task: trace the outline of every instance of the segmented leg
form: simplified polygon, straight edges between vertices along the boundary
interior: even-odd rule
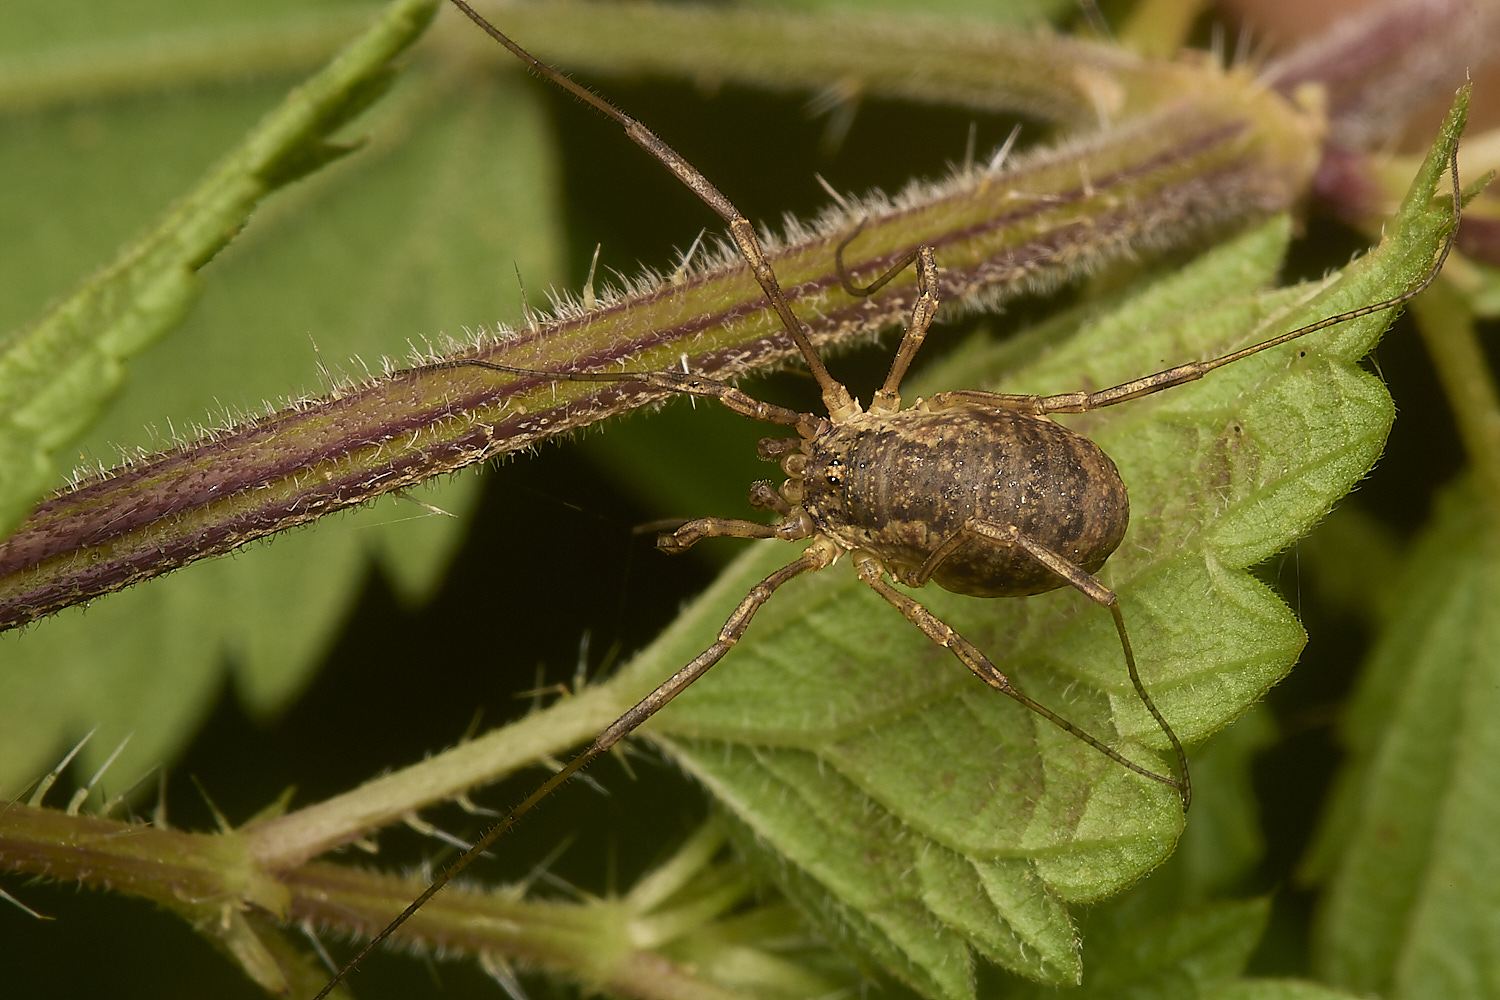
[[[1157,774],[1126,758],[1115,750],[1018,690],[1011,682],[976,646],[918,602],[897,590],[883,578],[883,570],[872,556],[861,564],[856,556],[858,576],[935,643],[948,649],[979,678],[992,688],[1011,698],[1127,769],[1142,776],[1177,789],[1182,796],[1185,810],[1190,802],[1189,782]]]
[[[784,517],[790,516],[793,510],[792,506],[781,494],[773,482],[765,480],[752,483],[748,498],[751,505],[758,509],[774,511]]]
[[[937,270],[932,247],[922,246],[916,250],[918,298],[913,307],[912,317],[899,346],[883,386],[874,395],[870,408],[871,413],[894,413],[901,409],[899,387],[910,365],[925,339],[939,304]]]
[[[1109,610],[1114,620],[1132,685],[1137,695],[1172,746],[1181,776],[1178,780],[1168,779],[1127,763],[1132,770],[1178,788],[1186,810],[1191,802],[1191,782],[1185,752],[1179,739],[1155,704],[1141,680],[1117,595],[1093,576],[1059,554],[1040,544],[1015,527],[976,519],[969,519],[961,529],[943,541],[932,553],[915,575],[905,582],[918,587],[924,585],[941,564],[964,543],[976,539],[1018,548],[1094,602]],[[1038,706],[1039,712],[1097,748],[1104,749],[1098,741]],[[1118,754],[1105,750],[1112,759],[1121,760]],[[955,654],[967,664],[968,660],[955,649]]]
[[[892,413],[900,409],[899,386],[927,333],[939,303],[937,273],[933,248],[926,245],[916,247],[867,286],[855,285],[843,262],[843,252],[862,230],[865,223],[862,219],[855,231],[835,248],[835,261],[840,283],[845,292],[853,296],[866,297],[877,291],[912,263],[916,262],[919,297],[913,308],[913,314],[883,386],[875,393],[869,412]]]
[[[847,294],[857,297],[869,297],[889,282],[908,266],[918,259],[920,252],[928,247],[921,246],[908,252],[869,284],[864,286],[854,284],[852,277],[843,260],[843,254],[847,247],[861,234],[867,220],[862,218],[852,233],[838,244],[835,249],[835,263],[841,287]]]
[[[537,59],[487,21],[463,0],[451,1],[479,27],[542,76],[600,111],[620,125],[628,137],[671,172],[702,201],[728,223],[731,238],[762,289],[790,339],[802,356],[820,387],[825,405],[832,419],[842,419],[858,411],[846,388],[830,375],[809,338],[806,327],[795,315],[764,252],[753,226],[713,184],[679,154],[642,124],[609,103]]]
[[[603,731],[580,757],[592,757],[606,751],[674,698],[715,664],[740,640],[754,615],[776,590],[799,575],[824,568],[833,562],[839,551],[835,543],[825,538],[814,541],[797,559],[773,573],[755,586],[728,617],[715,642]]]

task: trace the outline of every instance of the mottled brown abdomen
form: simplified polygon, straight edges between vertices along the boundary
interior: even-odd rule
[[[1122,540],[1129,519],[1127,493],[1114,464],[1093,442],[1046,418],[1008,410],[965,404],[934,411],[916,408],[885,415],[866,414],[836,425],[806,445],[807,460],[803,474],[803,502],[819,529],[851,547],[873,551],[896,578],[908,582],[934,550],[972,518],[1012,526],[1092,574],[1100,568]],[[948,591],[982,597],[1021,596],[1053,590],[1065,582],[1018,548],[976,538],[964,543],[937,568],[931,579]]]

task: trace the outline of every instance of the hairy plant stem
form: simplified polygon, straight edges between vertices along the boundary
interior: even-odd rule
[[[1500,526],[1500,396],[1476,333],[1473,308],[1449,282],[1439,281],[1412,305],[1418,329],[1436,371],[1454,417],[1477,487],[1476,493],[1485,504],[1493,526]]]
[[[1317,155],[1318,122],[1243,76],[1204,69],[1192,100],[1039,155],[1002,174],[971,167],[945,182],[829,212],[811,231],[800,228],[770,254],[787,296],[821,347],[858,340],[905,319],[916,281],[908,270],[871,299],[852,298],[840,289],[833,249],[863,219],[865,226],[844,257],[856,276],[871,277],[921,243],[936,247],[944,303],[975,307],[1058,284],[1107,264],[1193,243],[1291,206],[1304,188]],[[404,370],[210,434],[194,443],[92,478],[44,502],[0,549],[0,627],[13,627],[239,545],[662,399],[664,393],[636,383],[572,383],[470,369]],[[696,372],[722,379],[781,365],[793,352],[746,268],[721,251],[710,262],[665,281],[650,280],[591,309],[573,305],[448,354],[528,368],[565,371],[643,370],[688,365]]]
[[[449,800],[481,784],[498,780],[518,769],[567,750],[593,737],[634,703],[636,693],[628,670],[540,711],[394,773],[377,777],[350,791],[299,810],[250,825],[245,831],[250,851],[258,862],[274,869],[297,865],[323,852],[391,824],[430,805]]]
[[[277,929],[255,915],[357,935],[377,930],[426,884],[425,876],[400,877],[324,863],[303,864],[279,869],[256,861],[245,832],[198,834],[12,803],[0,809],[0,860],[6,869],[148,899],[182,914],[236,957],[261,984],[285,993],[299,971],[277,949]],[[712,934],[695,943],[695,934],[747,899],[752,889],[741,870],[711,864],[724,835],[712,823],[686,844],[677,856],[622,897],[567,903],[526,900],[524,887],[489,891],[458,885],[438,897],[402,930],[404,942],[442,952],[483,955],[500,964],[514,962],[582,978],[613,995],[646,998],[689,996],[730,1000],[739,995],[663,958],[658,948],[714,947]],[[320,985],[327,972],[313,966],[296,996]],[[807,976],[789,965],[775,971],[786,977]],[[785,928],[795,930],[795,917],[782,913]],[[819,983],[811,992],[825,991],[835,984]]]

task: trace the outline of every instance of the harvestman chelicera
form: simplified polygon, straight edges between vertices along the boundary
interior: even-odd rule
[[[610,117],[728,223],[731,238],[819,387],[826,417],[761,402],[725,382],[681,371],[597,372],[535,371],[472,358],[441,361],[428,369],[470,367],[548,380],[638,383],[661,391],[715,399],[737,414],[794,430],[796,436],[761,441],[762,458],[779,459],[787,480],[754,484],[750,502],[780,516],[777,524],[713,517],[690,520],[657,540],[663,551],[681,551],[709,536],[808,542],[800,555],[753,587],[726,620],[716,641],[598,735],[593,742],[491,828],[349,962],[314,999],[321,1000],[373,950],[536,804],[647,720],[713,666],[739,641],[757,610],[786,582],[849,556],[859,578],[934,642],[948,649],[980,679],[1136,774],[1177,789],[1187,810],[1192,788],[1182,744],[1143,686],[1117,597],[1094,576],[1122,540],[1128,521],[1127,491],[1111,459],[1091,441],[1053,421],[1050,415],[1097,410],[1199,379],[1210,371],[1330,326],[1395,307],[1421,293],[1439,273],[1453,242],[1461,209],[1456,154],[1452,154],[1453,224],[1426,277],[1401,295],[1322,320],[1212,360],[1188,363],[1101,390],[1040,396],[962,390],[940,393],[902,410],[899,387],[937,312],[938,273],[932,248],[920,246],[867,286],[855,286],[843,268],[842,251],[859,233],[858,226],[839,248],[837,263],[843,288],[852,295],[870,295],[907,266],[916,267],[918,299],[885,381],[866,409],[829,373],[783,293],[751,223],[697,170],[641,124],[527,53],[461,0],[451,0],[476,24],[542,76]],[[952,592],[979,597],[1020,597],[1071,586],[1112,614],[1132,686],[1175,752],[1178,775],[1155,774],[1025,695],[979,649],[891,582],[918,588],[931,581]]]

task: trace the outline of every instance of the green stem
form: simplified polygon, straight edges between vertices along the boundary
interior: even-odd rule
[[[255,862],[269,870],[287,870],[341,844],[349,843],[437,803],[448,801],[478,786],[495,782],[518,770],[588,742],[660,683],[676,664],[667,662],[677,653],[661,651],[696,642],[693,622],[679,622],[666,631],[652,653],[637,656],[606,680],[482,736],[393,773],[378,777],[351,791],[289,813],[249,823],[240,831]],[[673,869],[663,868],[654,883],[644,881],[637,901],[644,907],[659,901],[674,890]],[[703,596],[704,601],[719,600],[743,592],[744,583],[730,574],[717,581]]]
[[[845,12],[809,13],[700,4],[514,4],[491,10],[497,25],[545,61],[577,71],[622,76],[674,77],[713,83],[726,81],[778,91],[826,90],[849,102],[867,96],[948,104],[984,110],[1018,112],[1073,129],[1094,127],[1114,119],[1162,107],[1187,79],[1202,75],[1199,69],[1145,59],[1123,49],[994,22],[874,14],[851,19]],[[510,57],[478,33],[449,21],[437,31],[442,41],[478,58],[510,65]]]
[[[29,51],[0,57],[0,114],[157,92],[168,89],[241,81],[248,77],[304,72],[321,64],[370,22],[370,10],[359,8],[354,10],[328,11],[205,28],[157,33]]]
[[[54,304],[36,320],[0,339],[0,449],[7,475],[0,479],[0,531],[11,526],[55,478],[51,455],[87,427],[125,377],[125,363],[178,323],[191,305],[198,289],[196,273],[232,239],[267,193],[349,152],[351,147],[334,143],[332,136],[379,95],[393,77],[392,62],[418,38],[437,8],[437,0],[392,0],[371,26],[337,55],[326,68],[295,89],[163,216],[67,297]]]
[[[1439,280],[1412,304],[1418,328],[1445,392],[1478,487],[1477,494],[1484,499],[1496,524],[1500,526],[1500,397],[1476,333],[1473,312],[1460,292],[1447,282]]]
[[[477,786],[495,781],[521,768],[563,752],[589,740],[634,703],[634,689],[628,671],[501,728],[404,769],[374,779],[350,791],[300,810],[249,825],[243,831],[251,854],[259,864],[271,869],[289,868],[395,822],[430,805],[449,800]]]
[[[380,928],[424,887],[425,881],[316,862],[274,873],[254,862],[242,833],[196,834],[12,803],[0,809],[0,861],[6,869],[103,888],[151,900],[179,912],[238,958],[259,982],[269,987],[316,978],[317,972],[297,968],[296,955],[280,945],[273,929],[254,917],[260,910],[287,921],[360,935]],[[457,885],[435,898],[402,929],[402,940],[426,948],[537,967],[580,980],[614,995],[659,1000],[682,997],[733,1000],[740,995],[667,960],[654,949],[678,940],[691,948],[714,947],[715,936],[704,928],[744,902],[750,887],[742,876],[714,866],[711,859],[723,837],[711,830],[689,842],[682,858],[667,862],[682,893],[674,900],[652,896],[559,903],[525,900],[519,892],[476,890]]]
[[[714,1000],[731,1000],[735,995],[701,979],[637,945],[635,923],[642,916],[624,900],[594,899],[576,905],[523,900],[515,892],[474,890],[457,885],[436,896],[398,932],[402,940],[449,954],[487,955],[581,979],[616,996],[654,998],[694,995]],[[315,862],[285,873],[283,880],[290,893],[289,919],[348,930],[361,937],[378,931],[426,885],[422,881]],[[744,900],[743,887],[734,900]]]

